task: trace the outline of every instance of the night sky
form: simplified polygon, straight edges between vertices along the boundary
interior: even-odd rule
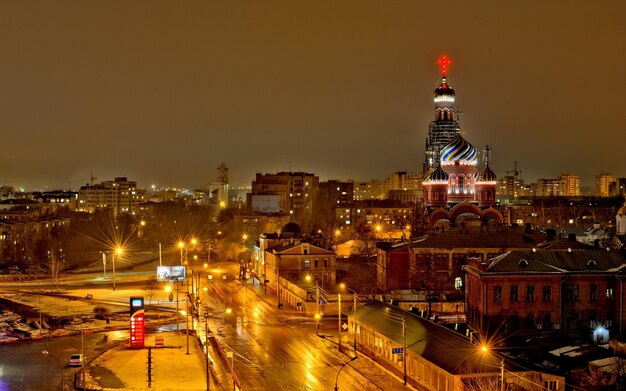
[[[436,58],[445,53],[453,60],[447,79],[456,92],[463,136],[480,150],[488,143],[492,148],[492,166],[499,177],[518,162],[526,183],[568,172],[580,175],[584,185],[591,186],[596,175],[604,171],[626,177],[626,97],[626,2],[622,1],[281,1],[120,2],[5,1],[0,4],[0,183],[33,190],[77,188],[89,181],[91,171],[101,181],[125,175],[142,187],[167,186],[206,187],[216,176],[216,167],[223,162],[229,167],[231,185],[249,185],[256,172],[309,171],[325,179],[383,180],[393,171],[418,171],[422,166],[428,123],[434,116],[432,93],[440,81]]]

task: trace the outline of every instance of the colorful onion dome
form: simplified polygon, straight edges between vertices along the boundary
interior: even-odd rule
[[[427,179],[424,180],[427,182],[448,182],[449,176],[441,167],[441,165],[438,165],[437,167],[430,175]]]
[[[422,181],[424,182],[429,181],[431,176],[435,170],[435,168],[433,167],[429,167],[426,171],[422,173]]]
[[[435,89],[434,93],[434,97],[447,96],[452,96],[452,98],[455,94],[454,90],[447,84],[447,80],[445,76],[444,76],[442,80],[442,83]]]
[[[476,164],[477,162],[477,157],[478,153],[476,148],[459,135],[458,134],[454,140],[442,148],[441,153],[441,163],[466,162]]]
[[[497,178],[494,172],[490,169],[488,163],[483,170],[479,173],[478,177],[478,181],[485,182],[493,182],[497,180]]]

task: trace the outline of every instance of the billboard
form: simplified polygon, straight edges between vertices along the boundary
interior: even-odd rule
[[[185,266],[157,266],[157,281],[183,281],[185,278]]]
[[[145,330],[144,297],[130,297],[130,348],[143,348],[145,339]]]
[[[268,213],[281,213],[281,199],[280,195],[251,195],[251,208],[253,212]]]

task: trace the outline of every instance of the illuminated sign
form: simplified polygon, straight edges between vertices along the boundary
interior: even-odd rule
[[[144,297],[130,297],[130,348],[143,348],[145,339],[145,324],[144,301]]]
[[[179,281],[183,281],[185,278],[185,266],[157,266],[157,281],[170,281],[174,280]]]

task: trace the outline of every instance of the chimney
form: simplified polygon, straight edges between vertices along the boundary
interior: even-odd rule
[[[556,230],[552,228],[550,228],[546,230],[547,237],[547,241],[551,241],[555,239],[556,237]]]
[[[568,233],[568,239],[572,241],[576,241],[576,234],[574,233]]]
[[[532,230],[532,223],[526,223],[525,226],[525,233],[530,233]]]

